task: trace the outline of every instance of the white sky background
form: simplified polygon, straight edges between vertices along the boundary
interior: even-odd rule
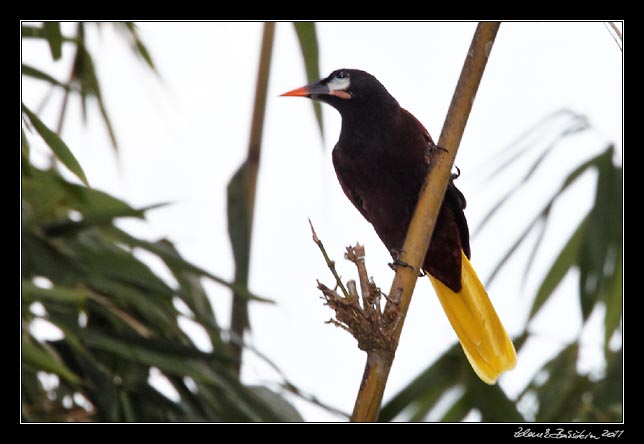
[[[246,155],[261,36],[262,23],[140,23],[140,33],[160,73],[161,82],[136,61],[122,39],[106,25],[99,35],[92,26],[87,32],[102,89],[121,149],[119,160],[114,155],[96,107],[90,107],[88,127],[80,128],[80,102],[71,99],[62,136],[80,161],[92,186],[116,195],[136,207],[170,201],[174,204],[149,213],[146,222],[128,221],[120,224],[133,234],[153,240],[167,236],[187,259],[216,274],[232,280],[233,265],[226,224],[226,184]],[[359,241],[366,246],[368,271],[386,292],[391,284],[390,256],[373,231],[342,193],[331,164],[331,152],[340,131],[340,115],[324,105],[325,141],[321,141],[309,100],[277,97],[283,92],[307,83],[300,52],[291,23],[279,23],[276,28],[253,233],[250,289],[276,301],[277,305],[251,305],[252,344],[276,363],[293,384],[350,414],[366,359],[349,334],[324,322],[333,314],[321,301],[316,278],[330,285],[334,281],[310,235],[309,217],[345,280],[356,275],[352,265],[342,259],[345,246]],[[568,108],[588,116],[593,130],[564,142],[541,165],[528,192],[510,201],[511,206],[472,241],[472,262],[483,281],[525,225],[539,210],[571,169],[613,141],[622,149],[622,54],[603,23],[502,23],[455,162],[463,173],[456,183],[468,200],[466,215],[473,230],[492,203],[525,172],[535,156],[485,183],[479,168],[535,122],[557,109]],[[321,76],[341,67],[361,69],[373,73],[399,102],[422,121],[437,141],[476,23],[319,23],[318,28]],[[520,285],[525,257],[509,264],[488,291],[510,335],[518,334],[526,320],[536,288],[558,249],[588,209],[594,196],[594,177],[587,175],[568,194],[565,205],[556,206],[543,246],[524,288]],[[426,278],[419,280],[384,398],[389,399],[453,343],[456,338]],[[552,301],[529,327],[539,338],[524,347],[515,370],[502,377],[500,384],[515,396],[532,377],[539,365],[580,333],[576,275],[568,275]],[[67,80],[72,50],[64,46],[63,60],[53,66],[47,45],[29,40],[23,46],[23,61]],[[249,383],[267,383],[280,377],[258,358],[246,352],[242,377]],[[601,367],[602,335],[585,335],[580,365],[586,372]],[[229,324],[230,291],[206,281],[220,324]],[[23,81],[23,102],[36,110],[49,86],[40,81]],[[342,419],[294,398],[297,408],[309,422]],[[43,110],[44,121],[54,129],[63,96],[54,95]],[[48,151],[32,136],[33,156],[38,163]],[[209,347],[197,333],[199,346]]]

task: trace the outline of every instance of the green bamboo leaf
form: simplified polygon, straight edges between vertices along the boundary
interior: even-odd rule
[[[97,101],[100,113],[102,117],[108,133],[112,146],[116,153],[118,153],[118,143],[116,138],[116,134],[113,127],[105,106],[105,104],[101,94],[97,86],[96,95]]]
[[[84,331],[79,331],[77,325],[74,329],[63,326],[63,330],[65,334],[64,340],[55,341],[50,344],[69,368],[82,377],[86,390],[85,394],[96,408],[98,417],[95,419],[112,422],[120,421],[117,397],[117,388],[121,385],[118,381],[123,379],[103,362],[104,357],[97,353],[90,352],[81,341],[78,335],[83,335]],[[134,369],[120,363],[120,374],[127,374],[128,379],[133,379],[135,374],[142,380],[147,380],[147,371],[142,375]],[[58,327],[62,325],[57,322]]]
[[[56,210],[64,206],[65,194],[60,181],[55,178],[60,178],[60,174],[52,169],[45,171],[31,165],[31,175],[27,177],[23,177],[22,184],[22,198],[25,203],[30,208],[30,221],[37,225],[44,223],[53,219],[61,213]],[[87,188],[82,186],[78,187]]]
[[[579,350],[579,342],[574,342],[566,347],[556,356],[543,367],[547,374],[547,380],[539,387],[532,385],[538,398],[539,408],[536,418],[536,422],[571,421],[577,421],[582,413],[582,409],[584,394],[593,385],[587,376],[578,374],[576,370]]]
[[[508,250],[493,270],[488,280],[488,284],[492,282],[497,273],[518,248],[519,245],[537,224],[541,222],[541,229],[536,242],[526,265],[526,273],[534,257],[544,235],[550,211],[553,205],[558,198],[582,173],[591,168],[597,166],[600,155],[590,159],[579,166],[569,174],[563,182],[560,188],[554,194],[541,211],[526,228],[513,245]],[[510,191],[484,216],[484,221],[481,227],[477,228],[477,233],[487,221],[506,199],[512,195],[514,191]]]
[[[123,417],[125,422],[136,422],[136,417],[131,403],[130,398],[125,390],[119,390],[118,393],[119,404],[123,413]]]
[[[536,123],[523,132],[512,141],[504,147],[491,154],[489,157],[479,169],[481,171],[488,169],[492,170],[484,176],[483,180],[489,180],[508,168],[514,163],[537,146],[539,140],[543,139],[547,135],[553,132],[551,128],[558,122],[564,122],[564,118],[572,121],[586,118],[570,110],[564,108],[553,112],[543,117]]]
[[[118,153],[118,145],[113,127],[109,118],[100,88],[100,83],[97,76],[95,66],[92,55],[88,50],[85,44],[85,26],[83,22],[79,22],[76,36],[77,48],[73,68],[73,77],[78,87],[81,100],[81,109],[84,123],[87,119],[87,98],[93,95],[96,99],[100,113],[109,135],[114,150]]]
[[[563,127],[558,130],[552,142],[548,144],[543,152],[531,166],[520,180],[517,186],[510,189],[489,209],[483,217],[481,223],[473,232],[473,236],[477,235],[492,219],[493,215],[516,193],[517,189],[526,184],[548,153],[553,150],[561,139],[589,128],[588,120],[583,116],[573,113],[568,110],[560,110],[547,117],[524,134],[519,140],[534,136],[537,140],[543,137],[539,132],[546,132],[548,127],[565,117],[568,121]],[[605,160],[605,152],[584,162],[568,174],[560,187],[553,195],[540,213],[529,223],[524,231],[510,247],[496,265],[487,280],[488,284],[492,282],[506,262],[510,259],[521,244],[536,226],[538,231],[537,238],[534,243],[525,266],[522,281],[522,286],[526,282],[529,270],[538,251],[545,234],[550,211],[554,203],[579,176],[590,168],[597,167]],[[534,144],[534,141],[525,148],[517,152],[504,163],[504,167],[513,162]],[[489,177],[498,173],[501,169],[495,169]]]
[[[43,231],[48,235],[52,237],[62,237],[74,235],[81,231],[94,227],[99,227],[110,228],[112,222],[117,218],[134,217],[143,219],[146,211],[167,205],[162,203],[148,206],[140,209],[136,209],[126,206],[119,208],[94,209],[81,211],[82,217],[80,221],[66,219],[61,221],[58,220],[53,222],[47,223],[42,226]]]
[[[47,352],[32,342],[23,338],[22,345],[22,359],[23,365],[28,366],[38,371],[43,371],[53,373],[61,377],[71,384],[78,386],[82,384],[81,379],[74,373],[55,355]]]
[[[171,299],[176,293],[144,263],[138,259],[130,252],[115,243],[99,229],[94,228],[80,232],[72,245],[74,256],[89,277],[97,275],[120,283],[130,285],[153,296],[161,303],[171,306]]]
[[[45,34],[43,28],[35,26],[23,24],[21,27],[21,38],[45,38]]]
[[[397,415],[410,408],[413,416],[423,418],[434,407],[445,391],[459,382],[464,380],[466,373],[471,371],[467,362],[463,360],[463,355],[460,344],[455,344],[422,373],[413,380],[382,407],[377,420],[385,422],[392,421]]]
[[[150,350],[146,348],[135,344],[130,340],[123,340],[118,338],[113,335],[107,335],[97,330],[87,328],[83,335],[83,342],[90,347],[106,351],[125,359],[152,367],[156,367],[164,371],[183,376],[188,376],[199,379],[208,379],[205,375],[195,370],[193,363],[185,358],[178,359],[177,357],[167,353]]]
[[[207,403],[205,403],[200,395],[195,393],[187,386],[186,379],[172,375],[165,375],[181,397],[181,405],[185,412],[185,416],[184,417],[186,421],[204,421],[208,418],[213,418],[215,414],[211,406]]]
[[[133,208],[124,201],[102,191],[94,189],[89,189],[63,180],[55,175],[55,179],[59,182],[64,193],[66,194],[71,206],[87,217],[101,217],[101,215],[113,215],[117,218],[119,214],[128,215],[137,215],[149,209],[156,208],[165,204],[157,204],[137,210]]]
[[[507,160],[500,162],[495,162],[496,168],[487,175],[486,180],[490,180],[499,173],[509,168],[511,164],[538,145],[540,140],[549,135],[552,140],[542,149],[539,155],[519,181],[513,186],[509,187],[509,191],[501,197],[493,207],[483,216],[481,225],[474,231],[473,236],[478,234],[502,205],[520,189],[527,184],[542,163],[564,138],[588,129],[589,125],[586,117],[564,109],[553,113],[545,118],[518,138],[514,143],[518,146],[525,145],[522,149],[516,150]],[[555,196],[561,193],[569,184],[565,183]],[[549,128],[559,122],[559,128],[555,130]],[[510,148],[514,147],[511,143]]]
[[[482,222],[473,233],[474,237],[485,227],[492,217],[517,191],[521,187],[527,183],[536,167],[543,160],[541,156],[516,185],[511,187],[485,214],[482,218]],[[587,170],[596,166],[601,160],[601,155],[593,157],[584,162],[572,171],[564,180],[560,188],[554,193],[547,206],[551,206],[554,201],[583,173]],[[561,139],[557,139],[551,146],[554,146]]]
[[[85,46],[85,23],[80,21],[77,25],[76,39],[77,41],[76,48],[76,52],[74,60],[72,77],[79,87],[79,93],[81,101],[81,111],[83,123],[87,123],[87,98],[95,92],[94,84],[96,79],[93,73],[93,63],[90,55]]]
[[[620,166],[614,166],[614,171],[612,177],[613,197],[612,201],[614,205],[614,218],[612,227],[614,228],[614,233],[615,239],[621,242],[623,233],[622,227],[623,221],[623,188],[624,184],[623,179],[623,168]]]
[[[472,237],[477,236],[487,225],[492,219],[492,218],[503,205],[513,196],[516,191],[514,187],[510,187],[496,202],[486,213],[482,216],[480,224],[474,229],[472,233]]]
[[[118,145],[115,133],[104,102],[100,87],[100,83],[97,76],[94,62],[92,56],[83,44],[78,46],[77,58],[75,65],[75,80],[80,83],[83,113],[86,120],[86,96],[93,95],[96,99],[100,114],[106,127],[113,148],[118,154]],[[78,34],[83,36],[84,32]],[[80,26],[79,31],[83,28]]]
[[[577,265],[579,250],[585,236],[585,232],[587,225],[588,217],[587,215],[577,228],[565,245],[544,278],[538,290],[529,315],[529,320],[533,318],[572,266]]]
[[[248,285],[251,237],[251,215],[248,208],[247,199],[247,164],[245,161],[234,174],[227,186],[227,211],[228,233],[232,248],[235,266],[235,284],[245,287]],[[242,298],[235,291],[233,302],[239,310],[232,310],[242,318],[234,321],[235,325],[241,325],[245,328],[249,328],[247,301]]]
[[[76,262],[65,257],[60,251],[60,246],[51,243],[27,229],[23,229],[21,243],[22,252],[21,256],[22,274],[23,278],[30,278],[34,276],[45,276],[54,282],[69,283],[73,282],[77,275],[78,271]]]
[[[416,394],[417,397],[407,406],[406,411],[409,415],[409,422],[418,422],[423,421],[437,404],[440,399],[442,399],[443,395],[455,386],[457,382],[450,379],[449,380],[439,375],[435,387],[426,387],[425,390]],[[379,417],[379,421],[385,421],[387,416],[388,415],[382,416],[382,413]]]
[[[590,315],[597,301],[596,294],[597,275],[591,268],[589,262],[587,253],[584,251],[586,242],[584,242],[578,256],[576,264],[579,270],[578,286],[579,288],[579,299],[581,311],[582,322],[586,321]]]
[[[127,391],[133,407],[134,422],[140,422],[137,412],[144,412],[145,417],[149,417],[151,422],[184,422],[207,421],[207,418],[191,415],[190,410],[182,398],[181,403],[171,400],[161,393],[154,387],[149,384],[137,384],[131,388],[126,386]]]
[[[308,83],[312,83],[320,78],[319,63],[319,54],[315,22],[293,22],[302,54]],[[316,101],[311,101],[314,111],[322,139],[324,139],[322,112],[320,103]]]
[[[157,351],[128,340],[123,340],[92,329],[86,329],[83,337],[85,342],[92,347],[114,354],[129,361],[150,367],[156,367],[166,374],[181,377],[189,377],[194,380],[201,397],[219,411],[222,416],[230,421],[276,421],[285,420],[274,412],[273,407],[264,402],[261,398],[245,387],[218,365],[167,353],[167,351]]]
[[[537,235],[536,239],[533,244],[532,248],[528,257],[522,274],[521,285],[522,290],[524,290],[526,285],[528,276],[533,264],[534,260],[545,235],[547,226],[548,216],[547,214],[544,218],[542,218],[536,229],[537,231]]]
[[[516,403],[508,398],[505,393],[498,384],[492,385],[482,384],[476,375],[471,372],[466,387],[467,398],[470,402],[470,409],[475,408],[481,413],[481,417],[482,422],[522,422],[526,420],[517,409]]]
[[[623,349],[621,348],[614,352],[608,352],[606,356],[606,364],[605,377],[596,383],[592,388],[592,400],[587,417],[580,419],[586,422],[623,422]]]
[[[588,238],[594,241],[587,243],[587,249],[589,264],[594,272],[598,275],[602,275],[606,260],[606,256],[611,242],[613,238],[612,233],[616,215],[613,212],[615,207],[614,202],[618,196],[614,195],[613,178],[615,169],[612,163],[612,149],[608,149],[602,155],[598,156],[597,169],[598,173],[595,200],[591,213],[591,223],[588,229]]]
[[[45,36],[49,44],[50,49],[52,57],[55,61],[60,59],[62,55],[62,47],[63,37],[61,31],[59,22],[51,21],[45,21],[43,24],[43,28]]]
[[[107,307],[102,301],[108,301],[116,307],[134,318],[136,322],[142,323],[145,330],[159,332],[168,337],[185,339],[185,334],[177,324],[177,312],[169,299],[160,297],[155,293],[143,290],[136,285],[121,282],[98,275],[85,276],[86,285],[94,292],[102,298],[95,298],[90,308],[99,312],[116,326],[122,326],[130,329],[134,325],[130,322],[124,322],[123,317],[114,314],[113,310]],[[140,334],[144,334],[142,329],[136,326],[135,331]]]
[[[549,210],[559,196],[585,172],[593,168],[599,168],[606,160],[607,151],[589,159],[581,164],[567,175],[560,188],[551,199],[546,208]],[[525,267],[523,282],[525,282],[528,273],[538,249],[545,234],[545,230],[547,225],[548,216],[546,213],[541,228]],[[602,255],[605,250],[605,246],[597,252],[588,254],[595,255]],[[601,210],[608,214],[612,214],[612,211]],[[514,245],[511,251],[514,251],[515,246]],[[603,228],[599,231],[604,232]]]
[[[31,111],[22,103],[22,110],[27,116],[38,133],[49,146],[61,162],[87,186],[89,187],[89,184],[82,168],[66,144],[53,132]]]
[[[605,353],[609,352],[608,344],[615,331],[618,327],[622,316],[623,278],[622,274],[623,270],[623,265],[622,250],[621,247],[616,256],[614,269],[610,284],[609,290],[605,300],[605,305],[606,309],[604,319],[604,339]]]
[[[23,128],[21,128],[21,166],[23,173],[28,176],[31,175],[30,154],[30,145],[27,138]]]
[[[70,90],[70,86],[61,82],[50,75],[36,68],[29,65],[22,63],[22,74],[36,79],[45,81],[53,85],[58,86],[66,90]]]
[[[266,403],[271,406],[275,413],[279,415],[282,419],[282,421],[291,422],[303,422],[304,420],[297,410],[287,401],[283,397],[264,386],[252,386],[248,388]]]
[[[623,305],[622,306],[623,290],[623,179],[622,168],[615,166],[612,178],[612,208],[610,211],[612,221],[611,230],[612,255],[609,257],[610,261],[606,271],[606,284],[599,289],[605,294],[604,301],[606,308],[604,323],[605,347],[606,353],[608,353],[608,345],[611,337],[619,326],[622,315]]]
[[[526,265],[523,279],[524,283],[529,269],[540,245],[540,240],[544,237],[550,210],[558,197],[586,171],[592,168],[599,168],[599,166],[606,163],[607,156],[610,154],[608,150],[600,154],[585,161],[571,172],[568,175],[564,180],[561,186],[554,194],[541,211],[527,226],[523,232],[509,248],[501,259],[493,269],[486,283],[489,284],[493,281],[505,263],[512,257],[519,246],[533,229],[538,225],[539,232]],[[514,189],[504,195],[488,212],[484,217],[482,225],[477,228],[476,232],[479,232],[506,200],[513,195]],[[591,253],[596,256],[606,249],[601,249],[598,253]],[[603,233],[607,231],[602,227],[599,231]],[[576,131],[571,126],[570,131]]]
[[[147,328],[134,314],[127,311],[119,307],[108,298],[93,291],[89,293],[91,300],[100,306],[102,310],[100,310],[110,318],[116,321],[117,325],[125,327],[135,332],[142,337],[148,338],[152,336],[151,329]]]
[[[154,254],[173,267],[205,277],[215,282],[225,286],[233,290],[245,300],[251,300],[268,303],[274,303],[273,300],[251,293],[245,286],[230,282],[203,269],[187,261],[162,242],[150,242],[138,239],[115,227],[111,227],[110,233],[115,236],[118,240],[132,247],[139,247],[148,251]]]
[[[84,329],[79,328],[78,315],[78,309],[71,311],[74,316],[67,316],[67,314],[54,309],[55,307],[52,303],[47,306],[47,312],[48,320],[62,330],[64,336],[63,340],[50,343],[53,346],[58,343],[63,343],[67,349],[61,351],[61,347],[55,347],[58,352],[65,363],[67,365],[76,372],[77,363],[66,358],[66,353],[72,353],[75,357],[79,357],[91,361],[97,361],[85,346],[82,340]],[[98,371],[106,372],[106,367],[99,362],[92,363]],[[65,305],[64,309],[71,306]]]
[[[600,163],[604,162],[607,155],[607,150],[595,156],[588,159],[573,170],[568,175],[564,181],[561,190],[563,191],[587,170],[593,168],[597,168]]]
[[[273,406],[267,403],[261,396],[257,394],[250,388],[241,385],[234,379],[226,377],[222,379],[224,386],[196,381],[197,388],[199,392],[215,410],[218,417],[218,422],[222,420],[236,422],[283,422],[290,420],[280,415]]]
[[[166,283],[150,270],[150,268],[130,253],[125,251],[118,252],[105,249],[99,243],[99,245],[81,249],[85,262],[84,266],[89,270],[93,270],[98,273],[124,283],[135,286],[158,297],[164,296],[167,304],[175,293]],[[96,251],[90,251],[89,248],[96,248]]]
[[[113,333],[106,337],[102,331],[92,329],[89,342],[93,345],[100,344],[104,344],[108,348],[117,347],[120,353],[122,349],[130,347],[135,349],[153,353],[159,353],[166,356],[182,360],[193,359],[205,362],[212,366],[228,363],[232,358],[229,354],[220,351],[204,352],[196,348],[191,342],[181,343],[172,338],[154,337],[147,338],[143,336],[129,332],[123,332]]]
[[[458,422],[462,421],[465,417],[472,409],[472,404],[467,393],[468,392],[463,392],[457,399],[442,417],[441,416],[440,422]],[[422,420],[422,418],[414,419],[412,417],[411,421]]]
[[[54,286],[50,288],[46,288],[38,287],[28,280],[24,279],[22,281],[22,295],[24,303],[30,303],[36,301],[52,301],[78,305],[83,303],[87,299],[87,294],[85,291],[58,286]]]
[[[143,43],[137,36],[135,43],[136,53],[138,53],[141,57],[148,65],[154,72],[157,72],[156,68],[147,48]]]
[[[56,225],[60,225],[61,230],[67,225],[74,226],[73,222],[81,222],[75,225],[100,224],[117,217],[142,217],[144,212],[164,204],[159,204],[139,209],[134,209],[125,202],[99,190],[91,189],[84,186],[70,183],[64,180],[56,170],[41,170],[32,166],[32,174],[28,177],[23,177],[22,186],[22,199],[28,203],[33,212],[30,220],[33,224],[43,228],[50,234],[54,234]],[[69,213],[73,210],[78,213],[74,220],[69,219]]]
[[[141,40],[138,31],[136,24],[132,22],[124,22],[120,23],[116,23],[119,29],[123,31],[129,41],[134,54],[144,61],[153,72],[158,73],[148,50]]]
[[[207,333],[212,343],[215,350],[225,350],[226,344],[221,335],[221,329],[215,317],[215,313],[204,288],[201,284],[200,279],[200,275],[186,270],[181,267],[177,267],[174,262],[162,258],[167,266],[176,278],[179,285],[179,295],[193,313],[195,320],[203,326]],[[179,258],[181,257],[178,251],[170,241],[163,239],[156,243],[162,248],[166,248],[169,252],[175,254]]]
[[[620,204],[615,202],[621,202],[621,185],[616,190],[613,184],[616,170],[612,162],[613,147],[609,146],[605,151],[594,158],[594,164],[598,172],[595,199],[593,207],[589,213],[585,239],[581,248],[578,262],[579,270],[579,294],[583,321],[589,317],[597,302],[604,298],[610,278],[605,271],[613,266],[615,248],[621,241],[621,224],[615,229],[618,216],[621,212]]]
[[[548,218],[553,201],[550,201],[534,219],[527,225],[525,229],[508,249],[493,269],[486,282],[486,286],[491,284],[496,277],[498,273],[505,264],[514,254],[518,249],[519,245],[523,242],[534,228],[534,227],[545,226]],[[535,246],[536,249],[539,246]]]

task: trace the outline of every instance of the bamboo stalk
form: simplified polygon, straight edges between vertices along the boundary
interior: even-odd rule
[[[245,182],[244,186],[245,192],[244,198],[248,217],[248,248],[250,249],[253,221],[257,179],[260,161],[261,147],[269,77],[275,26],[275,22],[266,22],[264,23],[254,103],[249,142],[244,174]],[[231,335],[235,339],[231,341],[231,349],[234,359],[234,371],[239,377],[244,331],[247,325],[247,300],[235,293],[231,313]]]
[[[466,123],[500,23],[496,22],[480,22],[477,27],[464,63],[462,70],[438,143],[444,150],[436,150],[432,157],[432,165],[422,190],[404,242],[400,260],[412,267],[398,267],[389,294],[389,301],[385,308],[385,313],[396,313],[399,320],[393,327],[392,338],[394,346],[393,352],[376,350],[368,353],[365,370],[354,408],[351,420],[355,422],[376,421],[378,416],[386,384],[416,281],[429,245],[439,211]]]

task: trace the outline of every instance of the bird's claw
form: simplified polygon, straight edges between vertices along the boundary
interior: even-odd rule
[[[442,151],[446,153],[449,151],[445,148],[440,146],[433,142],[430,142],[429,145],[429,149],[430,153],[433,153],[437,151]]]
[[[388,264],[390,268],[394,271],[396,271],[397,267],[401,266],[413,269],[415,269],[416,268],[407,263],[396,258],[392,262]]]
[[[457,172],[451,174],[451,180],[457,179],[460,175],[461,173],[460,168],[457,167],[459,166],[454,165],[455,169],[456,167]]]
[[[398,266],[409,268],[419,273],[419,277],[423,277],[427,274],[422,270],[418,271],[418,269],[410,264],[399,259],[395,257],[394,258],[393,262],[389,263],[388,264],[390,268],[394,271],[397,271],[397,267],[400,267]]]

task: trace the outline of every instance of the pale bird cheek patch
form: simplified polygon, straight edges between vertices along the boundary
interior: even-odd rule
[[[329,89],[329,94],[343,99],[351,99],[351,94],[345,91],[350,87],[350,78],[335,78],[330,81],[327,85]]]

